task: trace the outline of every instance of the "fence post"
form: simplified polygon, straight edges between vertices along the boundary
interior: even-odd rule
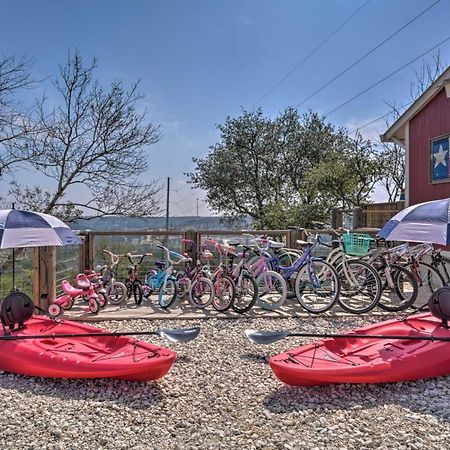
[[[287,234],[287,247],[290,248],[296,248],[296,241],[302,239],[302,237],[303,231],[293,230],[289,230]]]
[[[189,244],[185,244],[182,246],[183,252],[187,252],[194,262],[195,262],[197,258],[197,248],[200,243],[199,240],[199,233],[194,230],[186,230],[183,237],[184,239],[188,239],[193,241],[198,244],[196,245]]]
[[[92,270],[94,266],[94,237],[92,233],[90,232],[86,232],[85,236],[84,247],[84,266],[81,271],[88,269]]]
[[[358,229],[363,227],[362,212],[362,208],[360,207],[357,207],[353,208],[353,219],[352,228],[354,229]]]
[[[333,229],[337,229],[341,227],[343,223],[339,223],[339,216],[340,208],[334,207],[331,212],[331,225]]]

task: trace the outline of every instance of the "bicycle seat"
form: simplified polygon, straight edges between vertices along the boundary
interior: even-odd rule
[[[86,274],[80,274],[76,276],[76,283],[79,289],[87,290],[90,289],[92,285],[91,281]]]
[[[309,242],[302,240],[296,240],[296,244],[300,246],[308,245],[309,243]]]
[[[208,250],[204,250],[201,254],[201,257],[205,259],[212,259],[214,257],[212,253]]]
[[[61,286],[64,292],[69,295],[72,296],[82,295],[84,293],[83,289],[77,288],[71,285],[67,280],[63,280],[61,283]]]
[[[166,265],[166,262],[164,261],[155,261],[155,266],[159,269],[164,269]]]
[[[242,244],[238,242],[234,243],[228,243],[228,245],[235,247],[241,246]]]

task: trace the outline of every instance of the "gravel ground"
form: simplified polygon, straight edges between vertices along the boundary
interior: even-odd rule
[[[314,317],[305,319],[271,319],[205,320],[201,322],[202,332],[196,340],[187,344],[163,344],[177,351],[178,359],[167,376],[156,383],[135,383],[112,380],[48,380],[3,373],[0,377],[0,391],[2,410],[0,416],[0,449],[229,449],[363,449],[370,448],[393,449],[446,449],[450,440],[450,377],[415,382],[379,385],[346,385],[305,388],[286,387],[275,379],[266,362],[267,356],[294,346],[300,342],[292,338],[269,346],[257,346],[248,342],[243,335],[244,328],[282,329],[287,328],[308,331],[345,330],[380,318]],[[115,330],[134,330],[194,326],[193,321],[135,321],[105,322],[101,326]]]

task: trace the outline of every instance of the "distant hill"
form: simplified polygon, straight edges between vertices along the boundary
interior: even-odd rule
[[[96,231],[113,231],[136,230],[165,230],[165,226],[166,222],[165,217],[133,217],[111,216],[104,216],[104,217],[89,219],[81,219],[76,221],[71,224],[72,229],[83,231],[89,230]],[[169,218],[169,228],[173,230],[221,230],[244,229],[253,229],[252,221],[249,217],[238,221],[234,220],[231,222],[227,217],[211,216],[203,217],[189,216],[184,217],[173,217]]]

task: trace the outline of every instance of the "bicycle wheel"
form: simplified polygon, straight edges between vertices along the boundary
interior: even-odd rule
[[[133,283],[132,287],[133,293],[133,297],[136,304],[139,305],[142,303],[143,299],[143,291],[141,283],[139,280],[135,280]]]
[[[433,292],[439,288],[444,286],[445,284],[444,280],[438,270],[427,263],[419,262],[416,271],[413,271],[412,263],[406,266],[405,267],[415,275],[418,286],[418,294],[413,306],[415,308],[420,309],[426,306],[429,298]]]
[[[107,299],[106,295],[100,292],[97,293],[98,297],[98,302],[100,306],[101,309],[105,308],[107,304]]]
[[[303,252],[299,251],[300,252],[295,252],[291,250],[278,254],[278,261],[281,267],[282,266],[287,267],[292,266],[297,259],[301,256]]]
[[[176,277],[177,295],[177,297],[181,300],[185,298],[188,294],[191,282],[184,272],[179,272]]]
[[[445,285],[450,285],[450,259],[441,256],[439,260],[439,261],[432,265],[438,270],[438,271],[442,278],[443,278]]]
[[[398,312],[406,309],[414,303],[418,294],[418,286],[413,274],[403,267],[392,264],[391,269],[392,286],[390,286],[387,280],[383,268],[382,272],[379,272],[382,281],[383,291],[380,300],[378,304],[381,309],[391,312]]]
[[[63,309],[62,308],[58,303],[53,303],[52,305],[51,303],[47,309],[47,312],[50,317],[55,318],[62,314]]]
[[[376,306],[380,299],[382,291],[382,286],[380,277],[378,273],[372,266],[360,260],[344,260],[336,269],[339,276],[340,284],[340,294],[338,299],[338,303],[341,308],[347,312],[354,314],[360,314],[368,312]]]
[[[310,312],[315,314],[322,313],[332,308],[337,301],[339,296],[340,288],[339,276],[333,266],[322,260],[318,259],[312,259],[309,264],[304,264],[298,273],[295,283],[295,290],[298,301],[303,308]]]
[[[212,303],[213,307],[218,311],[223,312],[227,310],[232,306],[234,299],[236,290],[235,289],[235,283],[230,277],[222,275],[214,284],[214,292],[215,294]]]
[[[173,303],[177,297],[177,287],[174,279],[168,278],[160,289],[158,298],[160,306],[165,309],[170,307]]]
[[[90,297],[88,301],[88,306],[91,313],[96,314],[97,314],[100,308],[100,305],[97,299],[93,297]]]
[[[214,286],[211,280],[205,277],[201,277],[194,280],[191,285],[189,290],[188,297],[189,301],[192,306],[203,309],[210,305],[214,298]]]
[[[60,306],[61,306],[63,310],[68,310],[72,308],[74,303],[74,298],[70,297],[67,297],[67,302],[62,302]]]
[[[287,287],[285,279],[278,273],[274,271],[268,270],[263,272],[257,277],[256,282],[258,294],[257,301],[258,305],[264,309],[269,310],[273,310],[282,306],[286,299],[287,293]]]
[[[232,305],[233,310],[239,313],[243,313],[251,309],[257,300],[258,296],[258,290],[256,282],[253,276],[245,273],[241,277],[240,284],[239,281],[236,285],[236,294],[235,299]]]
[[[110,283],[106,290],[106,295],[109,303],[113,305],[118,305],[125,301],[127,297],[127,289],[124,283],[116,281],[114,283]]]

